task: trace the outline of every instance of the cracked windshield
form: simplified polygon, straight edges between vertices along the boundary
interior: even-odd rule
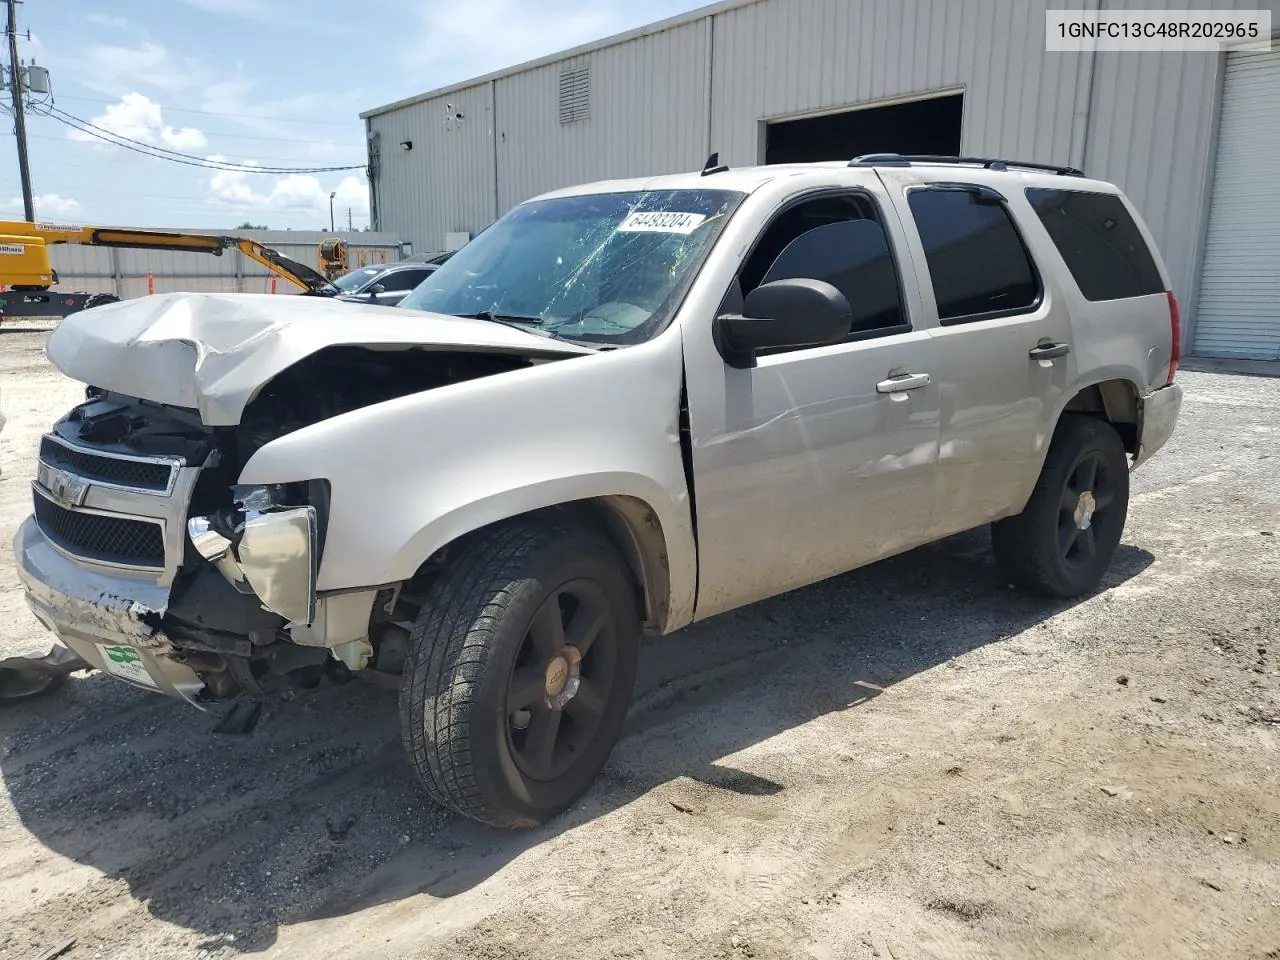
[[[675,190],[602,194],[549,199],[521,205],[478,236],[402,301],[399,307],[520,324],[563,339],[620,344],[640,343],[660,331],[673,313],[715,237],[743,195],[732,191]]]

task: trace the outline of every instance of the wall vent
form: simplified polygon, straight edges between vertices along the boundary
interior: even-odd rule
[[[572,61],[562,65],[559,77],[559,123],[566,124],[588,119],[590,115],[590,65],[588,61]]]

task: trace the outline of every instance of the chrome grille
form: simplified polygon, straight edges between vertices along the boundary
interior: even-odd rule
[[[113,564],[161,569],[165,566],[164,530],[159,522],[67,509],[47,497],[37,489],[34,496],[34,510],[36,521],[46,538],[69,553],[88,559]]]
[[[163,492],[169,490],[175,467],[169,463],[126,458],[98,454],[67,446],[46,435],[41,441],[39,456],[45,463],[73,473],[90,481],[132,488]]]

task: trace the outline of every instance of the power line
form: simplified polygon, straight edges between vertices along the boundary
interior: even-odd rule
[[[50,108],[49,116],[56,121],[102,141],[151,157],[185,165],[232,172],[276,174],[307,173],[320,173],[362,169],[366,164],[336,165],[317,167],[271,167],[203,158],[147,143],[107,130],[57,108]]]
[[[326,145],[349,146],[352,144],[337,140],[321,140],[297,138],[276,137],[235,133],[224,131],[212,131],[201,129],[201,133],[210,138],[215,137],[245,140],[294,143],[308,145]],[[59,97],[59,99],[75,99],[77,98]],[[93,121],[84,121],[89,124]],[[67,116],[75,116],[68,113]]]
[[[350,126],[349,122],[341,121],[310,119],[212,111],[169,106],[157,104],[164,111],[241,119],[248,118],[259,120],[306,124],[342,126]],[[60,95],[59,100],[72,100],[82,102],[98,103],[114,105],[120,101],[95,98]]]
[[[98,143],[77,139],[69,139],[65,136],[57,136],[28,133],[28,139],[40,140],[58,143],[64,145],[69,144],[92,147],[96,147]],[[283,163],[297,161],[297,157],[260,156],[257,160]],[[0,131],[0,138],[7,137],[11,138],[15,135],[11,132]],[[253,167],[255,171],[261,168]],[[70,128],[70,124],[65,124]]]
[[[166,154],[186,160],[217,165],[226,168],[251,168],[255,170],[263,169],[255,165],[239,163],[232,161],[218,161],[148,143],[105,128],[55,107],[49,106],[50,115],[55,119],[70,125],[79,125],[83,132],[114,140],[127,142],[154,152]],[[342,167],[338,166],[312,169],[290,169],[286,172],[325,172],[329,170],[354,169],[364,166],[360,164]]]
[[[201,129],[201,133],[210,138],[218,138],[273,142],[293,143],[307,145],[341,146],[350,147],[351,143],[334,140],[313,140],[309,139],[276,137],[231,133],[223,131],[212,131]]]

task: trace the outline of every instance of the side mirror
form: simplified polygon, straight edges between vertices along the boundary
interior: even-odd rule
[[[817,346],[839,342],[849,335],[851,327],[851,308],[844,294],[830,283],[810,279],[783,279],[764,284],[752,290],[745,298],[742,315],[726,314],[716,318],[713,329],[716,344],[726,363],[736,368],[748,368],[755,365],[757,351],[767,348]]]
[[[386,288],[384,284],[380,283],[374,283],[366,292],[367,295],[372,298],[386,292]]]

